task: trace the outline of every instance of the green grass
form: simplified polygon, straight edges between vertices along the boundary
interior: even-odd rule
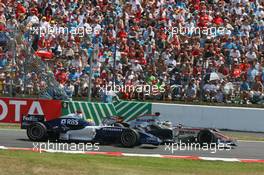
[[[127,157],[116,157],[97,155],[61,154],[63,153],[41,153],[21,151],[14,151],[0,150],[0,162],[1,160],[0,169],[1,175],[11,175],[15,174],[24,175],[37,175],[41,174],[50,175],[105,175],[116,175],[120,174],[125,175],[173,175],[171,174],[180,175],[254,175],[264,175],[264,165],[260,163],[239,163],[203,161],[184,160],[176,159],[147,158]]]
[[[221,131],[225,134],[237,140],[244,140],[259,141],[264,141],[264,133],[256,133],[252,132],[252,133],[247,132],[243,132],[229,131]]]
[[[14,123],[15,124],[11,123],[0,123],[0,129],[20,129],[20,124]]]

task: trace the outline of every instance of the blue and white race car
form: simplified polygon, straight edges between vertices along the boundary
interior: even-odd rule
[[[96,126],[94,122],[88,120],[83,119],[80,115],[76,114],[70,114],[53,120],[45,121],[45,117],[42,115],[31,115],[23,116],[21,121],[21,129],[26,129],[28,138],[32,141],[43,141],[51,139],[51,140],[70,141],[75,141],[94,142],[114,144],[120,144],[125,147],[132,147],[144,144],[158,145],[162,142],[159,138],[153,135],[136,129],[128,128],[116,125],[104,125]]]

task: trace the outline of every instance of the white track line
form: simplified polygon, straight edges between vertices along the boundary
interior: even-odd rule
[[[202,160],[215,161],[219,161],[234,162],[239,162],[240,160],[236,158],[224,158],[210,157],[198,157]]]

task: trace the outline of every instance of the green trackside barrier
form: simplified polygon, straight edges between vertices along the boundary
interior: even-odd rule
[[[77,111],[81,111],[85,115],[86,119],[92,119],[96,124],[100,124],[103,119],[104,118],[110,116],[116,115],[124,117],[126,121],[127,120],[131,119],[143,114],[150,113],[151,113],[152,106],[151,103],[140,102],[126,101],[117,101],[113,103],[102,103],[94,102],[74,101],[63,101],[62,104],[62,115],[65,115],[70,113],[74,113]]]
[[[86,119],[91,119],[97,124],[101,123],[102,119],[108,116],[111,116],[116,115],[116,112],[113,104],[109,103],[97,103],[93,102],[77,101],[63,101],[62,106],[62,115],[65,115],[70,113],[74,113],[77,111],[83,111],[81,112],[85,115]]]
[[[125,121],[127,121],[136,117],[143,114],[150,114],[152,110],[152,104],[148,102],[144,102],[130,101],[115,101],[113,104],[116,111],[117,115],[121,116],[125,118]]]

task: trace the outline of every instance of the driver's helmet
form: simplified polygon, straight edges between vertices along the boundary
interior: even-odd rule
[[[95,126],[95,122],[91,119],[88,119],[86,120],[89,126]]]
[[[183,125],[179,123],[177,126],[178,128],[182,128],[183,126]]]
[[[125,120],[121,117],[119,116],[118,116],[115,117],[116,122],[121,123]]]
[[[84,115],[83,115],[82,111],[76,111],[76,112],[75,116],[80,119],[84,119]]]
[[[112,125],[116,123],[121,123],[125,120],[121,117],[119,116],[109,116],[111,117],[106,117],[102,122],[103,125]]]
[[[168,121],[165,121],[161,124],[163,124],[163,126],[170,128],[172,127],[172,122]]]

